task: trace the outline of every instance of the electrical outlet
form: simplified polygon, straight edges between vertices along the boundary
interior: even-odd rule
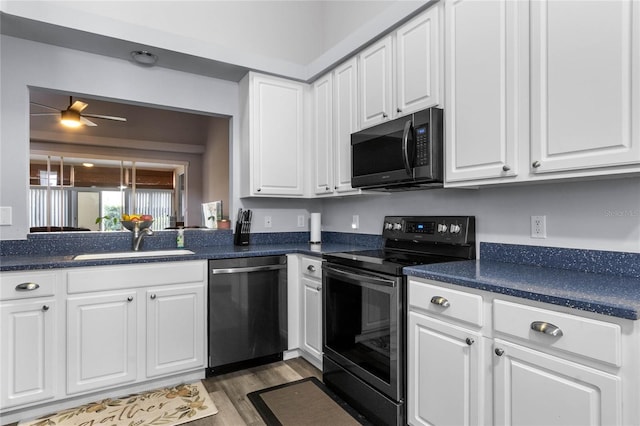
[[[264,219],[264,227],[267,228],[271,228],[272,226],[272,220],[271,216],[265,216]]]
[[[352,218],[352,229],[359,229],[359,215],[353,215]]]
[[[546,216],[542,215],[543,216],[531,216],[531,238],[547,238],[546,231]]]
[[[303,215],[298,215],[297,220],[297,226],[303,228],[301,227],[305,227],[305,216]]]
[[[12,207],[0,207],[0,225],[12,225]]]

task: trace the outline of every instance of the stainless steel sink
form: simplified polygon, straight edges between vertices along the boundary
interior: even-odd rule
[[[180,249],[176,250],[164,250],[142,251],[116,252],[97,253],[83,254],[74,256],[73,260],[98,260],[105,259],[128,258],[151,257],[177,256],[195,254],[192,251],[184,249]]]

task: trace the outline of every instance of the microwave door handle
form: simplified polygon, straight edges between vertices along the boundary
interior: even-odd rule
[[[410,165],[409,158],[408,145],[409,135],[411,131],[412,124],[411,119],[405,123],[403,134],[403,160],[405,168],[407,175],[412,176],[411,163]]]

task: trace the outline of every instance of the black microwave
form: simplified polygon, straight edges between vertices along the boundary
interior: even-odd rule
[[[443,109],[430,108],[403,117],[392,120],[358,132],[351,134],[352,187],[356,188],[393,191],[442,187],[443,179]]]

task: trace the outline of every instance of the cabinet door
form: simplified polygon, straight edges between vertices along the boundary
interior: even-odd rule
[[[440,104],[439,94],[440,90],[440,48],[439,21],[440,5],[435,5],[396,31],[396,68],[397,72],[396,85],[396,109],[393,115],[403,115]]]
[[[294,82],[266,76],[254,75],[253,80],[253,96],[251,100],[251,111],[252,117],[250,142],[251,146],[253,181],[252,194],[257,195],[304,196],[303,173],[303,107],[304,85]]]
[[[54,299],[37,299],[37,300],[9,302],[0,305],[0,324],[2,344],[0,350],[0,405],[3,409],[24,404],[38,402],[53,398],[56,390],[54,379],[57,366],[57,354],[55,346],[57,340],[56,315],[56,307]]]
[[[335,184],[337,192],[341,193],[355,191],[351,185],[351,133],[358,131],[358,110],[357,61],[355,57],[336,68],[334,72],[333,119],[334,138]]]
[[[314,193],[320,195],[332,193],[334,188],[333,165],[333,153],[332,108],[333,85],[332,74],[327,74],[315,82],[313,86],[314,122],[314,155],[311,161],[315,164],[314,185]]]
[[[360,127],[365,128],[386,121],[392,114],[392,59],[392,36],[387,36],[359,54],[359,63],[360,103],[359,107],[360,119]]]
[[[495,424],[506,425],[544,425],[548,426],[591,425],[622,425],[621,381],[619,377],[495,338],[494,351],[494,402]]]
[[[205,311],[204,284],[167,288],[147,289],[146,294],[147,308],[146,312],[147,368],[147,376],[151,377],[200,367],[204,367]]]
[[[322,359],[322,320],[321,293],[322,289],[319,281],[306,278],[302,278],[303,290],[303,348],[306,352],[314,357],[319,361]]]
[[[483,363],[483,337],[478,333],[410,311],[408,325],[408,423],[412,425],[484,425],[484,403],[485,397]]]
[[[522,80],[527,75],[522,64],[517,63],[525,49],[526,24],[522,24],[521,15],[526,14],[527,2],[516,2],[508,0],[484,1],[461,0],[445,2],[446,38],[445,60],[446,64],[446,95],[447,103],[445,124],[446,144],[446,182],[513,176],[517,175],[517,143],[522,129],[521,120],[526,120],[527,87]]]
[[[581,2],[561,1],[535,1],[531,3],[531,118],[531,160],[533,173],[540,173],[640,163],[640,40],[640,2],[614,0]]]
[[[72,394],[94,390],[135,381],[137,376],[136,370],[137,354],[137,323],[136,319],[137,303],[135,290],[108,294],[100,293],[87,296],[69,297],[67,301],[67,393]]]

